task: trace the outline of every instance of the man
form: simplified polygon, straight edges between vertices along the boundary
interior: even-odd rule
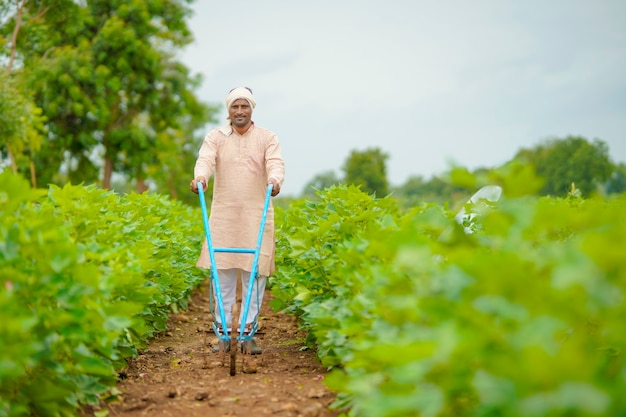
[[[198,193],[197,183],[201,182],[205,190],[210,176],[214,175],[213,197],[209,221],[213,247],[238,248],[256,248],[268,183],[273,185],[272,196],[278,195],[283,182],[285,169],[278,138],[275,133],[256,125],[252,119],[252,113],[256,105],[252,91],[244,86],[230,90],[225,100],[229,124],[212,130],[204,137],[194,169],[194,179],[190,185],[191,191]],[[238,275],[242,277],[242,299],[246,300],[253,259],[253,254],[217,252],[215,256],[226,321],[230,323],[233,305],[235,301]],[[258,279],[253,287],[246,326],[255,322],[261,306],[267,277],[275,271],[274,256],[275,245],[274,232],[274,212],[270,201],[258,263]],[[210,269],[210,259],[206,239],[196,266]],[[258,354],[262,352],[253,337],[251,344],[251,353]],[[216,318],[221,327],[221,317],[216,313]],[[241,324],[243,312],[242,307],[239,319]],[[213,351],[218,351],[220,346],[215,346]]]

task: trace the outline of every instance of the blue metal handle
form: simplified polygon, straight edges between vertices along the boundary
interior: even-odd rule
[[[257,241],[257,243],[254,254],[254,258],[245,302],[242,319],[240,325],[240,330],[238,339],[239,341],[250,340],[256,331],[256,320],[255,320],[255,325],[247,337],[244,337],[245,327],[253,289],[253,284],[256,278],[258,262],[266,220],[270,199],[273,187],[271,183],[267,185],[265,201]]]
[[[250,279],[241,322],[238,341],[250,340],[258,328],[255,318],[255,325],[247,337],[244,337],[245,327],[253,290],[253,285],[257,275],[258,267],[258,263],[269,205],[273,187],[271,183],[267,185],[266,194],[256,247],[252,249],[248,248],[214,248],[212,242],[202,182],[197,182],[198,192],[202,213],[204,226],[211,266],[211,277],[215,290],[217,299],[219,314],[221,319],[223,331],[221,337],[218,330],[216,332],[218,337],[225,341],[229,340],[227,325],[219,281],[217,267],[215,259],[215,252],[247,253],[253,253],[254,257],[250,275]]]
[[[220,316],[223,330],[221,340],[228,340],[227,322],[223,306],[223,301],[218,276],[211,236],[204,194],[203,185],[199,180],[196,184],[198,189],[198,193],[201,207],[205,232],[210,259],[211,267],[211,276],[218,302],[218,312]],[[219,338],[219,332],[216,332],[218,336]]]

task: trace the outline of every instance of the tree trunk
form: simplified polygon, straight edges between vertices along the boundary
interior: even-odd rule
[[[172,175],[170,175],[168,179],[168,183],[169,193],[172,199],[177,200],[178,198],[176,189],[174,179]]]
[[[36,169],[33,159],[31,157],[30,162],[30,167],[31,181],[31,185],[33,189],[36,189],[37,188]]]
[[[106,189],[110,189],[111,187],[111,180],[113,169],[113,162],[112,158],[108,157],[105,157],[104,173],[103,180],[103,188]]]
[[[136,189],[137,193],[141,194],[147,191],[148,191],[148,187],[145,182],[145,179],[143,178],[138,178],[137,181]]]
[[[12,34],[10,56],[8,64],[6,68],[6,73],[10,75],[16,55],[16,43],[18,34],[21,26],[23,9],[25,4],[27,0],[22,0],[18,5],[15,18],[15,26]]]
[[[8,76],[11,73],[16,54],[16,42],[19,31],[21,25],[22,15],[22,11],[26,0],[25,0],[18,4],[18,8],[16,13],[15,20],[16,21],[11,40],[11,45],[10,56],[9,61],[6,67],[5,72]],[[7,144],[8,151],[8,155],[10,160],[13,173],[16,174],[17,172],[17,166],[14,153],[11,148],[10,144]]]
[[[14,153],[13,152],[10,144],[7,144],[7,148],[9,159],[10,160],[13,174],[17,174],[17,165]]]

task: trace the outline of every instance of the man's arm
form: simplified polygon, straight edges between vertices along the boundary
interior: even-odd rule
[[[206,191],[208,180],[212,175],[216,160],[217,146],[215,138],[212,134],[212,132],[209,132],[204,139],[198,154],[194,169],[194,179],[190,184],[191,191],[197,194],[198,192],[197,182],[202,182],[204,191]]]
[[[276,134],[270,140],[266,150],[266,170],[268,174],[268,178],[267,182],[273,184],[272,196],[275,196],[279,194],[282,185],[284,181],[285,171],[285,167],[281,152],[280,144]]]

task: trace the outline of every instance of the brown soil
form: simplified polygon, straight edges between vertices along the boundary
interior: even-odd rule
[[[292,316],[275,312],[266,304],[271,298],[270,291],[266,291],[259,321],[258,343],[263,349],[263,354],[254,356],[237,353],[236,374],[230,377],[230,354],[212,353],[212,344],[218,342],[210,326],[209,292],[207,283],[194,293],[188,310],[183,313],[172,315],[168,323],[168,331],[156,337],[138,357],[131,360],[118,385],[119,395],[117,401],[102,405],[99,409],[85,410],[84,416],[94,416],[96,411],[109,409],[109,416],[174,416],[178,417],[215,416],[243,416],[250,417],[268,415],[280,417],[332,417],[340,414],[328,409],[335,397],[324,384],[325,370],[312,350],[307,350],[304,344],[306,333],[300,329]]]

